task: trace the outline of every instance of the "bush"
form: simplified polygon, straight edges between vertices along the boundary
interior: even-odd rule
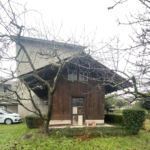
[[[122,126],[123,124],[123,116],[118,114],[105,114],[105,122],[108,123],[117,124]]]
[[[126,136],[131,135],[131,131],[126,129],[127,128],[117,127],[85,127],[81,128],[59,128],[53,129],[52,127],[49,131],[51,137],[56,138],[65,137],[63,136],[69,137],[73,137],[87,135],[91,135],[93,137],[104,137],[121,136]]]
[[[140,130],[142,126],[144,121],[145,121],[145,110],[141,109],[127,109],[123,110],[123,117],[124,123],[126,127],[126,128],[131,130],[133,134],[137,134],[139,130]]]
[[[44,123],[43,121],[39,116],[32,114],[33,115],[29,115],[25,117],[27,127],[31,129],[33,128],[37,128],[41,127]]]

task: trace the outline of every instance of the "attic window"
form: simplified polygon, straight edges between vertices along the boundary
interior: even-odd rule
[[[82,81],[88,81],[88,76],[87,72],[80,72],[79,75],[79,80]]]
[[[73,81],[77,80],[77,73],[78,72],[69,70],[68,77],[68,79]]]

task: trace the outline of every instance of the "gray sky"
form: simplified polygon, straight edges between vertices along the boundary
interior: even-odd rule
[[[112,10],[106,9],[114,4],[113,0],[107,0],[103,1],[97,0],[75,0],[77,1],[69,0],[18,0],[19,3],[26,4],[28,11],[29,9],[38,11],[40,13],[34,12],[30,13],[26,18],[27,25],[36,26],[41,22],[41,18],[43,18],[43,21],[48,27],[51,30],[52,34],[56,36],[61,28],[59,35],[62,38],[67,40],[67,38],[73,35],[77,40],[82,36],[88,36],[90,40],[94,39],[96,43],[100,42],[102,39],[107,42],[107,39],[112,38],[116,35],[119,36],[123,44],[129,44],[130,40],[128,36],[132,34],[132,29],[128,26],[118,26],[116,19],[119,18],[123,22],[127,22],[127,17],[131,11],[132,15],[138,11],[143,11],[141,5],[138,0],[133,0],[125,3],[116,7]]]
[[[137,0],[133,0],[117,6],[116,8],[112,10],[107,10],[108,7],[113,5],[114,4],[113,0],[107,0],[103,1],[97,0],[75,0],[77,1],[69,0],[23,0],[19,1],[23,4],[27,3],[27,8],[36,10],[40,12],[44,21],[51,29],[55,29],[56,35],[62,23],[62,26],[60,34],[61,37],[68,37],[73,33],[74,35],[76,31],[76,36],[81,35],[84,31],[83,32],[84,28],[87,35],[92,32],[94,35],[94,31],[96,30],[96,34],[97,40],[104,39],[108,39],[109,37],[113,37],[114,35],[118,35],[122,38],[126,39],[127,41],[127,37],[131,32],[130,27],[118,26],[116,20],[116,18],[118,18],[122,21],[126,22],[126,17],[130,12],[134,13],[140,10],[142,11],[141,5],[139,5],[139,1]],[[38,13],[32,13],[34,14],[29,16],[31,25],[31,21],[34,26],[35,20],[38,22],[39,15],[36,14]],[[93,37],[92,33],[90,36]]]

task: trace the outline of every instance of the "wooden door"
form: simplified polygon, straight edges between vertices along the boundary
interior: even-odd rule
[[[83,106],[83,98],[72,98],[72,125],[83,125],[84,117],[84,112],[83,109],[84,111]]]

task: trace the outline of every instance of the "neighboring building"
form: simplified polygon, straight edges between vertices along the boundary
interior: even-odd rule
[[[0,84],[0,94],[1,96],[5,96],[4,98],[0,98],[0,108],[2,108],[9,111],[16,113],[18,113],[18,103],[17,103],[11,99],[8,99],[7,96],[9,96],[10,98],[11,92],[8,91],[7,88],[12,89],[14,88],[16,81],[9,81],[4,84]],[[12,97],[13,99],[13,96]]]
[[[113,113],[115,109],[115,105],[111,105],[113,106],[109,107],[108,112],[109,113]]]
[[[125,79],[110,70],[100,63],[95,60],[91,56],[87,56],[80,59],[77,58],[73,60],[72,64],[68,64],[68,66],[64,69],[61,77],[58,82],[56,91],[54,95],[52,114],[50,125],[83,125],[87,122],[91,123],[96,121],[96,124],[104,124],[104,99],[105,93],[110,93],[119,89],[116,87],[112,87],[113,83],[110,82],[110,85],[103,85],[103,81],[107,79],[109,83],[108,76],[110,80],[113,75],[113,81],[118,82],[125,81]],[[30,55],[30,57],[38,73],[43,79],[48,81],[53,85],[53,80],[58,70],[50,64],[58,63],[56,58],[49,58],[48,55],[52,57],[51,49],[56,45],[59,51],[59,57],[62,59],[67,59],[73,55],[81,50],[85,49],[85,47],[57,42],[24,37],[21,37],[21,42],[24,46]],[[28,63],[17,63],[18,70],[18,74],[20,77],[24,77],[25,82],[29,85],[30,88],[33,88],[37,86],[41,86],[41,83],[36,78],[32,76],[33,71]],[[43,114],[47,114],[47,91],[48,91],[46,86],[42,86],[42,88],[37,88],[32,91],[32,96],[36,104]],[[19,114],[23,117],[32,113],[28,111],[21,106],[18,107]],[[23,87],[23,90],[20,90],[20,95],[22,98],[29,99],[29,93]],[[35,110],[31,102],[27,100],[21,101],[27,108],[31,110]],[[18,57],[18,62],[24,62],[28,59],[25,57],[23,52],[21,52]],[[124,84],[123,88],[130,86],[128,84]],[[99,68],[97,73],[94,68]],[[19,47],[17,44],[17,52],[19,51]],[[43,56],[38,55],[40,52]]]

